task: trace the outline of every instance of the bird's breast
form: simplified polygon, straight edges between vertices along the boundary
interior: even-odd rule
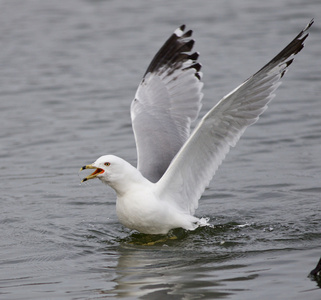
[[[160,233],[167,233],[170,228],[167,227],[171,221],[167,220],[171,214],[165,202],[165,203],[156,198],[154,194],[146,192],[147,193],[137,193],[133,195],[127,196],[118,197],[116,205],[117,215],[121,223],[125,226],[131,229],[137,230],[143,233],[151,234]]]

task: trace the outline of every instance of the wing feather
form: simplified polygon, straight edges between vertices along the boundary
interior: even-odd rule
[[[131,115],[137,150],[138,161],[137,168],[146,178],[153,182],[158,181],[164,173],[172,160],[190,135],[190,128],[191,124],[198,116],[201,106],[201,100],[203,95],[201,91],[203,84],[200,80],[201,76],[200,70],[201,66],[197,61],[199,55],[197,52],[191,53],[195,41],[191,39],[192,34],[191,30],[184,32],[185,26],[183,25],[175,31],[165,43],[152,60],[138,88],[134,99],[131,106]]]
[[[230,149],[230,147],[234,147],[246,128],[257,121],[259,117],[265,110],[269,102],[273,99],[275,91],[280,84],[280,80],[284,75],[288,67],[293,62],[293,56],[302,50],[304,42],[308,35],[307,31],[313,23],[313,19],[294,39],[290,44],[261,69],[225,97],[205,115],[190,137],[175,157],[164,175],[156,184],[156,189],[160,197],[166,201],[176,202],[179,208],[187,213],[194,214],[195,210],[198,206],[198,201],[207,186]]]

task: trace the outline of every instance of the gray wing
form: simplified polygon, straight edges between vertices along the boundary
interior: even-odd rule
[[[174,159],[166,172],[163,176],[156,184],[159,196],[166,201],[175,202],[184,212],[193,214],[198,205],[198,201],[205,188],[209,183],[231,147],[234,147],[246,128],[250,125],[256,122],[274,96],[274,92],[280,84],[280,80],[284,75],[288,67],[292,62],[295,55],[303,49],[304,42],[308,35],[307,31],[313,23],[313,19],[302,32],[298,34],[293,41],[266,65],[242,84],[226,96],[204,116],[200,123]]]
[[[135,97],[131,105],[131,115],[137,150],[138,161],[137,166],[138,170],[148,179],[153,182],[158,181],[165,172],[173,158],[177,153],[190,135],[190,130],[191,122],[197,118],[201,107],[201,100],[203,95],[201,91],[203,84],[200,80],[201,76],[200,70],[201,66],[197,61],[198,57],[198,53],[191,53],[195,41],[191,39],[192,31],[184,32],[186,26],[182,25],[169,38],[155,56],[149,66],[137,90]]]

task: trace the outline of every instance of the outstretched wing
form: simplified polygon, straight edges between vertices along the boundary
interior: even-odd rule
[[[138,170],[148,179],[153,182],[158,181],[164,173],[172,160],[190,135],[190,128],[191,122],[197,118],[201,107],[201,100],[203,95],[201,91],[203,84],[200,80],[201,76],[200,70],[201,66],[197,61],[198,57],[198,53],[190,53],[195,41],[191,39],[192,31],[184,32],[186,26],[182,25],[170,37],[155,56],[148,68],[139,86],[134,99],[131,105],[131,112],[132,124],[136,142],[138,161]]]
[[[282,51],[260,70],[248,79],[242,84],[226,96],[204,116],[200,123],[174,159],[166,172],[163,176],[156,184],[157,191],[161,198],[169,201],[176,202],[177,206],[187,213],[193,214],[198,205],[198,201],[205,188],[209,183],[231,147],[234,147],[237,142],[248,126],[256,122],[274,96],[274,92],[280,84],[280,80],[284,75],[288,67],[292,62],[295,55],[303,49],[304,42],[308,35],[307,31],[313,23],[313,19],[294,39],[289,45],[285,47]]]

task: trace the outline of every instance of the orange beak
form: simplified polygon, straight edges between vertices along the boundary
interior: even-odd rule
[[[87,169],[95,169],[95,171],[91,174],[84,178],[83,179],[81,182],[84,182],[90,179],[94,179],[95,178],[99,175],[104,173],[105,171],[103,169],[95,167],[92,165],[87,165],[83,166],[80,170],[81,171]]]

